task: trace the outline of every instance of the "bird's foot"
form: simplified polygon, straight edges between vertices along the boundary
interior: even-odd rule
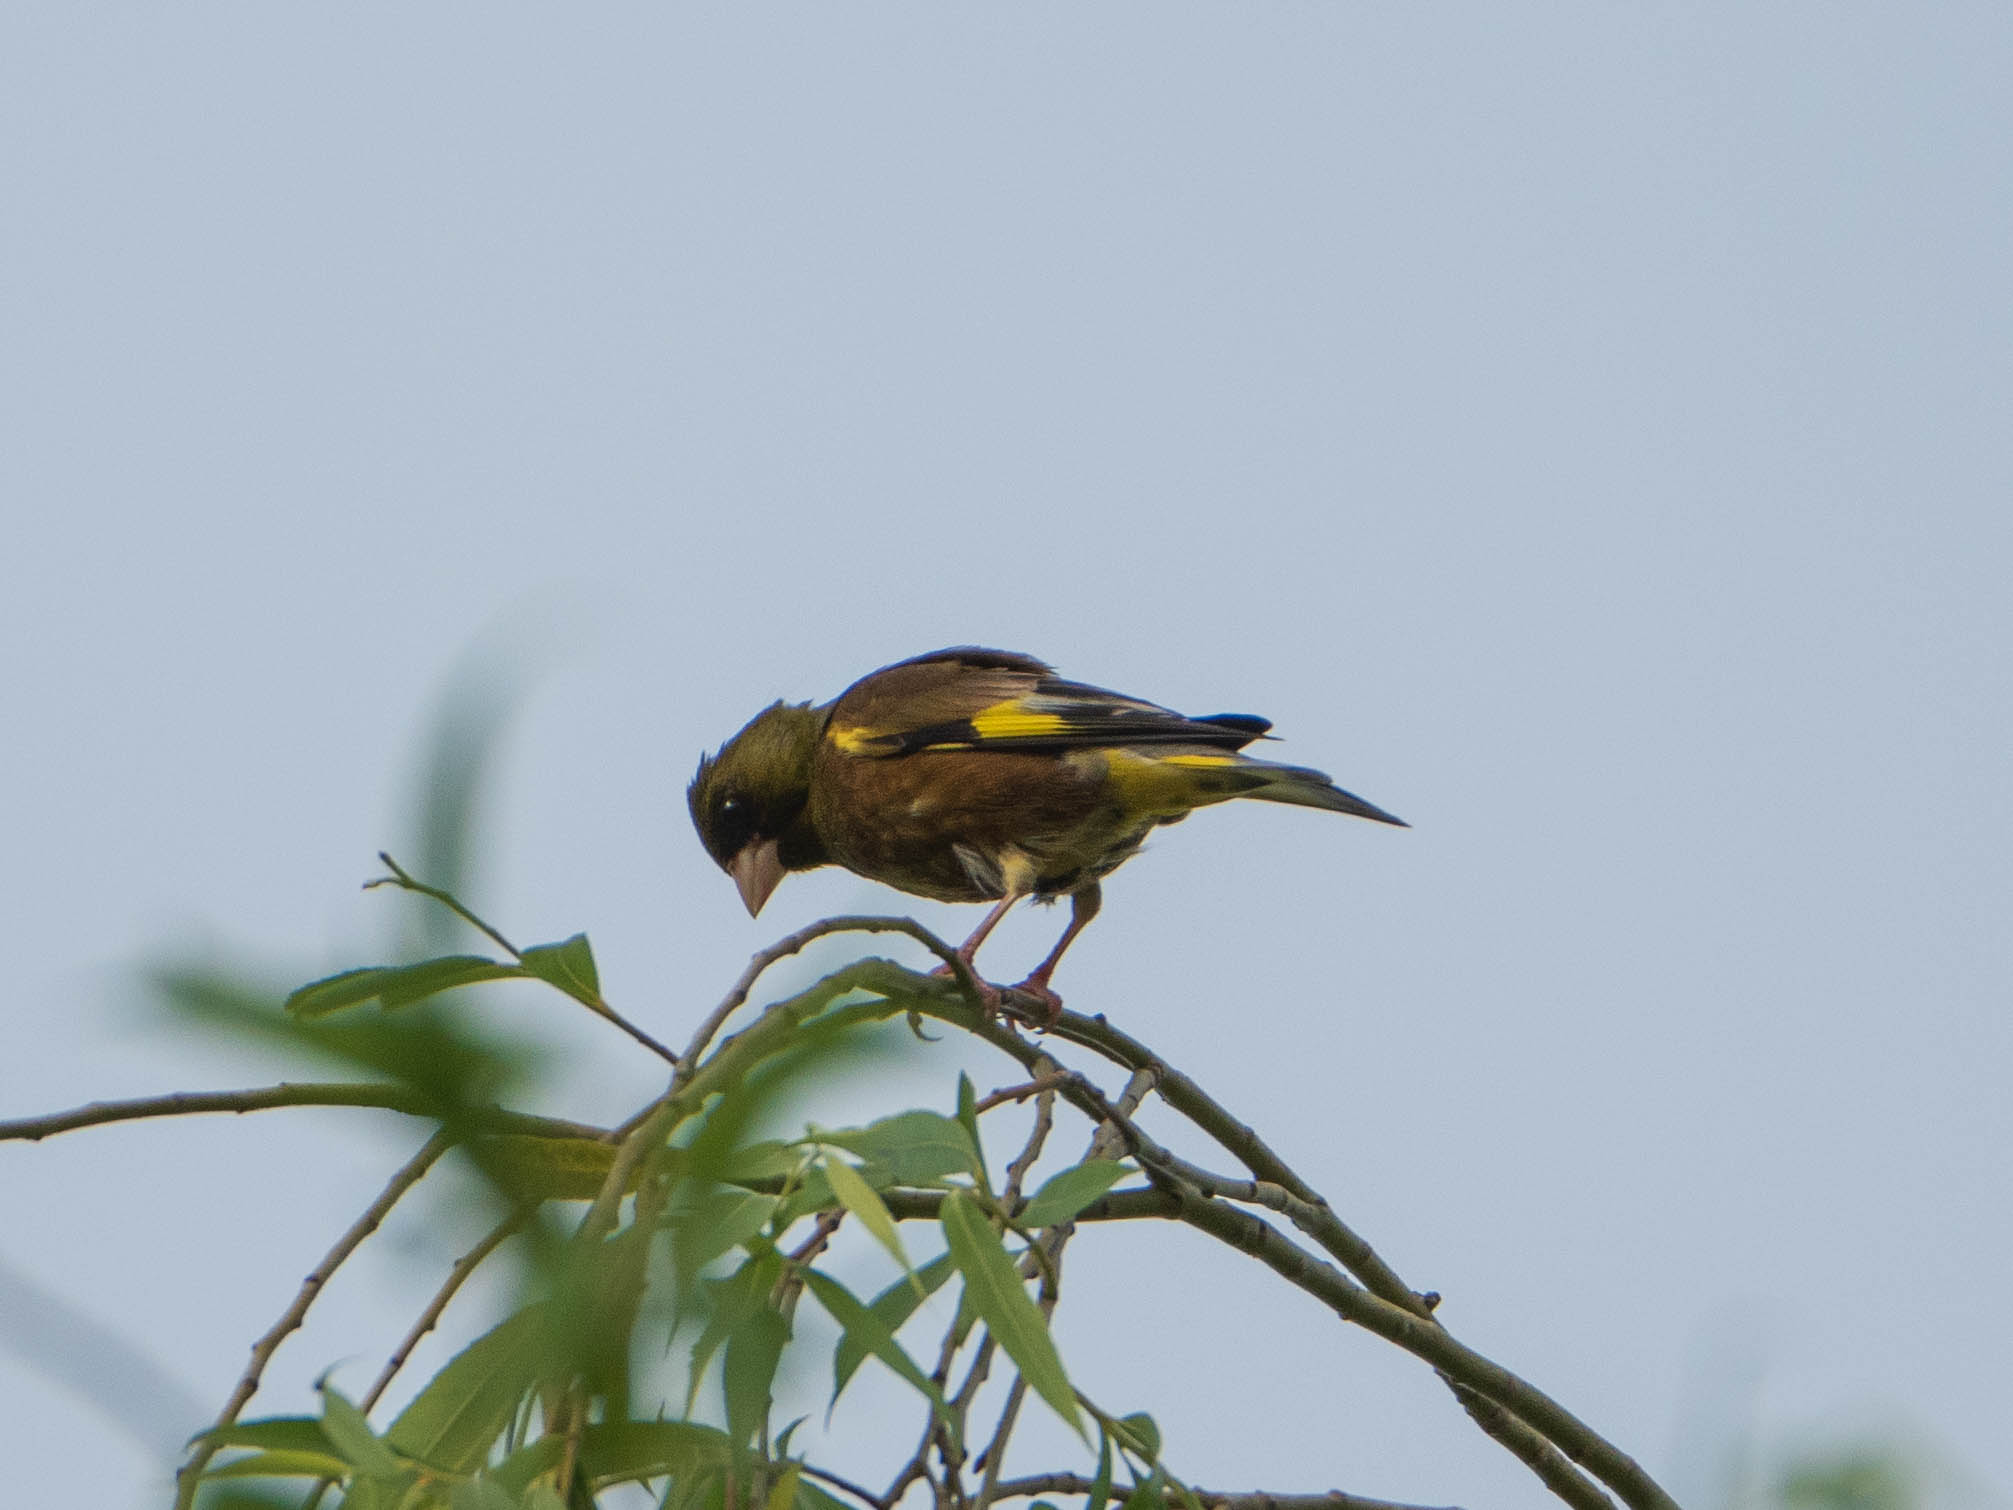
[[[1043,1031],[1052,1030],[1060,1021],[1063,1009],[1063,1000],[1048,984],[1040,971],[1008,990],[1012,996],[1032,999],[1032,1006],[1022,1009],[1022,1015],[1034,1026]],[[1020,1007],[1021,1003],[1016,1001],[1015,1006]]]
[[[1000,1016],[1005,1006],[1003,989],[987,981],[973,969],[971,975],[980,1007],[988,1018]],[[961,974],[947,963],[940,965],[930,972],[932,978],[959,980]],[[968,959],[964,961],[969,969],[971,963]]]

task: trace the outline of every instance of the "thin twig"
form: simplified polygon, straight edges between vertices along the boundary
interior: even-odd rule
[[[365,890],[390,885],[432,898],[488,937],[516,962],[523,964],[523,953],[497,930],[470,910],[449,892],[419,881],[401,867],[387,852],[379,851],[379,858],[393,874],[365,883]],[[674,1051],[628,1019],[607,1002],[597,989],[591,997],[580,996],[569,990],[563,993],[597,1014],[647,1049],[675,1066],[679,1061]]]
[[[388,852],[380,851],[377,858],[392,872],[391,876],[376,878],[363,884],[366,890],[391,885],[432,898],[489,938],[515,960],[522,960],[521,952],[497,930],[470,910],[449,892],[419,881],[396,862]]]
[[[453,1143],[445,1130],[436,1132],[396,1174],[305,1279],[296,1296],[272,1327],[253,1345],[250,1362],[211,1429],[215,1431],[230,1426],[257,1389],[265,1367],[284,1339],[301,1325],[310,1306],[338,1267],[372,1234],[401,1197],[420,1180]],[[205,1442],[178,1475],[176,1510],[186,1510],[192,1505],[200,1475],[219,1447],[214,1442]]]
[[[275,1086],[216,1092],[186,1092],[126,1100],[94,1102],[65,1111],[0,1123],[0,1141],[19,1140],[35,1141],[64,1132],[146,1118],[217,1113],[239,1114],[290,1106],[335,1106],[377,1108],[414,1116],[438,1117],[443,1109],[440,1101],[411,1086],[394,1083],[329,1082],[325,1083],[283,1083]],[[602,1139],[607,1131],[591,1125],[490,1107],[457,1109],[457,1114],[480,1131],[512,1133],[538,1137]]]
[[[1425,1510],[1429,1508],[1335,1491],[1320,1493],[1276,1493],[1265,1491],[1220,1491],[1190,1486],[1190,1492],[1210,1510]],[[1076,1473],[1046,1473],[1007,1480],[997,1485],[996,1498],[1026,1498],[1042,1494],[1089,1494],[1095,1486],[1091,1478]]]
[[[970,965],[953,948],[920,925],[907,918],[861,915],[836,917],[807,926],[757,953],[731,990],[700,1024],[681,1059],[681,1076],[688,1078],[695,1072],[699,1057],[735,1010],[744,1003],[759,977],[778,961],[795,954],[820,938],[843,932],[900,933],[924,945],[945,963],[973,1008],[984,1010],[982,986]],[[930,977],[916,976],[919,986],[929,986]]]

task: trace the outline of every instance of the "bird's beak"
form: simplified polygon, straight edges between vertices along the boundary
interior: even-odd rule
[[[786,872],[779,856],[778,840],[772,838],[748,843],[736,854],[727,867],[752,918],[758,914]]]

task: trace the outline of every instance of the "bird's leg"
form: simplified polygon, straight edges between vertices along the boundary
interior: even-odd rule
[[[986,981],[976,970],[975,957],[977,951],[1008,910],[1027,893],[1009,889],[955,953],[958,958],[971,969],[977,984],[981,1001],[988,1015],[997,1013],[1000,1006],[1000,990]],[[957,974],[949,964],[942,964],[931,973],[935,976],[948,977]]]
[[[1033,996],[1042,1003],[1048,1014],[1048,1027],[1059,1021],[1062,1009],[1062,999],[1049,985],[1049,980],[1060,959],[1073,940],[1097,914],[1101,906],[1101,887],[1094,881],[1072,893],[1072,916],[1064,933],[1046,958],[1026,979],[1013,989]]]

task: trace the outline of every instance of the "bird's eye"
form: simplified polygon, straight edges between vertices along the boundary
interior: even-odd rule
[[[729,795],[721,801],[719,811],[723,817],[733,814],[739,811],[743,805],[742,800],[736,796]]]

